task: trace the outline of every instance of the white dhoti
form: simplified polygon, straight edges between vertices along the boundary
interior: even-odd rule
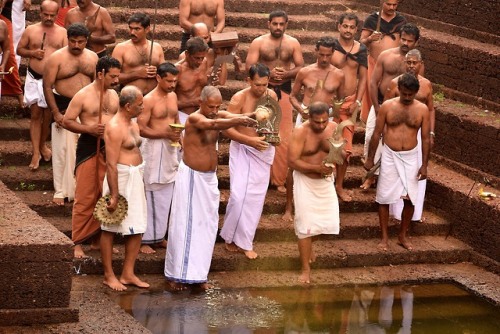
[[[365,131],[364,154],[365,159],[367,158],[369,145],[372,138],[375,127],[377,117],[373,106],[372,106],[369,112],[366,124]],[[380,139],[374,158],[374,163],[378,162],[381,157],[382,151],[382,145],[383,147],[382,139]],[[379,170],[375,171],[375,175],[379,175]]]
[[[313,179],[295,170],[294,169],[293,174],[294,185],[293,190],[295,209],[295,218],[294,222],[296,235],[301,239],[322,234],[338,234],[340,221],[338,200],[334,184],[332,180],[324,179]]]
[[[142,146],[142,152],[145,163],[144,172],[144,183],[146,192],[147,206],[147,228],[142,239],[142,244],[152,244],[161,242],[165,237],[167,230],[171,204],[173,194],[175,177],[178,169],[177,147],[170,146],[171,142],[166,139],[145,139]]]
[[[25,80],[24,93],[24,97],[23,102],[29,107],[36,103],[38,107],[43,108],[48,108],[44,95],[43,88],[43,79],[35,79],[28,69]]]
[[[54,192],[54,198],[68,198],[69,202],[73,200],[75,195],[75,179],[74,175],[76,156],[76,147],[78,139],[78,134],[69,131],[63,128],[56,123],[52,123],[51,141],[52,149],[52,159]]]
[[[252,250],[255,233],[261,216],[269,182],[270,172],[270,168],[274,158],[275,146],[269,146],[265,151],[261,152],[249,146],[244,145],[231,140],[229,151],[230,183],[230,194],[223,227],[219,235],[228,243],[234,243],[243,250]]]
[[[12,39],[13,39],[14,50],[10,51],[16,53],[16,62],[19,69],[21,61],[21,56],[17,55],[17,47],[22,35],[25,30],[26,24],[26,11],[23,10],[24,4],[24,0],[14,0],[12,4],[12,10],[11,17],[13,33]]]
[[[380,204],[392,204],[404,197],[408,196],[414,206],[418,195],[418,171],[420,167],[417,157],[418,153],[418,146],[408,151],[392,151],[387,145],[383,145],[380,172],[377,186],[376,201]]]
[[[165,261],[165,275],[168,279],[182,283],[203,283],[207,281],[218,227],[218,210],[220,197],[216,172],[199,172],[192,169],[181,161],[179,167],[174,190],[174,195],[170,217],[169,234],[169,239]]]
[[[413,215],[411,219],[413,221],[420,221],[422,217],[424,203],[425,197],[426,185],[427,179],[418,181],[418,195],[416,201]],[[403,200],[402,199],[389,206],[391,216],[398,220],[401,220],[402,211],[404,206]],[[417,136],[417,142],[418,154],[417,156],[418,166],[422,166],[422,154],[421,133],[420,129]]]
[[[147,224],[147,209],[143,178],[144,162],[137,166],[129,166],[121,164],[117,164],[118,176],[118,188],[119,194],[125,197],[128,203],[128,212],[126,217],[120,225],[107,225],[101,224],[101,229],[104,231],[121,234],[126,236],[131,235],[141,234],[145,232]],[[103,185],[103,195],[107,195],[110,192],[106,176]]]

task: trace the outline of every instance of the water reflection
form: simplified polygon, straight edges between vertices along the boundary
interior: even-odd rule
[[[500,326],[497,308],[453,285],[445,284],[432,285],[368,286],[336,288],[326,287],[259,289],[214,290],[204,293],[189,291],[177,292],[161,291],[155,292],[133,291],[112,295],[124,310],[128,312],[153,333],[185,334],[194,333],[212,333],[231,334],[264,333],[308,334],[312,333],[371,334],[394,333],[402,334],[419,333],[497,333]]]

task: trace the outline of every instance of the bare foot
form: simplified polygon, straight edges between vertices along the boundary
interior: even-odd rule
[[[364,183],[359,187],[363,190],[367,190],[370,189],[373,184],[375,183],[375,179],[373,178],[369,178],[364,181]]]
[[[163,248],[167,248],[167,242],[164,238],[163,240],[155,245],[158,247]]]
[[[85,254],[81,245],[75,245],[74,250],[74,258],[81,259],[83,258],[87,258],[90,257]]]
[[[100,246],[101,245],[97,244],[92,243],[90,247],[90,250],[100,251]],[[119,250],[117,248],[113,247],[112,249],[112,253],[114,254],[118,254],[119,252]]]
[[[50,161],[52,157],[52,153],[50,149],[47,146],[43,145],[43,146],[40,151],[41,151],[41,155],[43,159],[45,162],[49,162]]]
[[[29,165],[30,170],[34,171],[38,170],[40,161],[41,160],[41,156],[39,155],[35,156],[34,154],[32,157],[32,159]]]
[[[299,283],[305,284],[309,284],[310,282],[310,270],[306,271],[303,270],[300,275],[298,279]]]
[[[64,198],[53,198],[52,202],[58,206],[64,206]]]
[[[247,250],[249,251],[244,251],[245,256],[250,259],[255,259],[259,256],[258,255],[255,251],[251,250]]]
[[[123,276],[120,277],[119,282],[125,285],[134,285],[140,288],[149,288],[150,286],[151,285],[139,279],[137,276],[133,275],[134,276],[124,278]]]
[[[186,290],[187,288],[184,284],[172,281],[169,281],[168,284],[171,290],[178,291]]]
[[[282,220],[287,221],[291,221],[289,222],[293,221],[293,216],[291,212],[289,211],[285,211],[284,215],[282,216]]]
[[[141,245],[140,249],[140,253],[149,254],[153,254],[157,252],[150,246],[146,244],[142,245]]]
[[[225,243],[225,249],[230,252],[238,252],[239,250],[239,248],[233,243]]]
[[[284,186],[278,186],[277,188],[278,192],[285,194],[286,194],[286,187]]]
[[[378,249],[385,252],[386,251],[388,251],[388,242],[383,240],[377,245],[377,247]]]
[[[206,291],[206,290],[213,289],[214,287],[213,285],[208,283],[209,282],[207,282],[199,284],[199,288]]]
[[[336,191],[339,199],[343,201],[344,202],[350,202],[352,201],[352,197],[350,193],[347,190],[343,189],[337,189]]]
[[[399,236],[398,239],[398,244],[409,251],[413,250],[413,245],[407,240],[406,239]]]
[[[113,290],[118,291],[123,291],[127,290],[127,287],[120,282],[114,275],[112,278],[105,278],[103,282],[103,284],[108,286],[109,287]]]

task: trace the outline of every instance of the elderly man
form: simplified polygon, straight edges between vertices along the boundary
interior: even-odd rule
[[[218,111],[223,99],[219,91],[215,86],[206,86],[201,93],[200,109],[190,115],[186,122],[183,159],[180,163],[175,186],[169,226],[169,239],[165,261],[165,275],[173,289],[177,290],[184,289],[186,284],[195,284],[206,290],[210,287],[207,283],[209,270],[218,227],[218,217],[219,197],[218,182],[216,174],[217,160],[216,143],[219,136],[219,132],[235,126],[252,126],[256,124],[255,120],[243,115],[237,115],[224,111]]]
[[[24,32],[18,45],[18,54],[22,57],[30,59],[24,87],[25,92],[24,97],[24,104],[30,108],[31,115],[30,128],[30,137],[32,145],[32,157],[29,168],[33,170],[37,170],[39,166],[39,162],[42,158],[46,161],[50,161],[52,153],[46,144],[49,132],[51,117],[51,113],[47,106],[43,91],[43,74],[47,60],[53,52],[67,45],[66,30],[54,24],[58,9],[58,4],[52,1],[46,0],[41,3],[40,10],[41,22],[28,26]]]
[[[148,288],[149,284],[143,281],[135,275],[134,268],[139,251],[142,237],[147,225],[146,200],[144,191],[143,174],[144,163],[139,148],[141,141],[138,124],[131,119],[138,116],[143,109],[143,96],[138,88],[131,86],[122,89],[119,102],[121,108],[109,121],[105,129],[104,138],[106,145],[106,159],[107,171],[102,194],[110,194],[110,199],[107,208],[111,213],[117,209],[119,196],[124,196],[128,203],[128,212],[124,220],[119,225],[101,225],[102,233],[100,242],[101,246],[101,254],[104,272],[104,284],[117,291],[127,290],[126,285],[132,285],[142,288]],[[112,263],[112,247],[115,234],[119,234],[125,236],[125,255],[122,273],[119,279],[114,274]]]
[[[77,135],[66,130],[62,125],[64,114],[74,95],[81,89],[92,82],[95,76],[95,68],[98,58],[94,52],[85,48],[89,32],[84,25],[77,23],[67,28],[68,45],[54,52],[48,59],[45,65],[43,80],[44,95],[48,106],[52,112],[55,121],[52,125],[52,162],[55,194],[53,201],[59,205],[64,205],[65,196],[70,200],[74,199],[75,185],[73,174],[75,167]]]

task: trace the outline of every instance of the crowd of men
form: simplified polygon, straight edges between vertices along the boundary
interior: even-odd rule
[[[228,252],[243,252],[248,259],[258,258],[253,242],[269,185],[286,194],[287,204],[283,219],[294,221],[302,267],[299,282],[311,282],[311,265],[316,256],[312,247],[314,236],[339,233],[339,201],[352,202],[354,194],[343,185],[351,154],[354,126],[343,126],[342,163],[325,163],[337,126],[361,108],[361,119],[367,122],[364,167],[372,172],[380,164],[376,200],[380,204],[381,250],[389,249],[387,227],[390,213],[402,222],[398,243],[409,251],[413,247],[406,234],[411,220],[421,220],[428,158],[434,132],[434,115],[431,83],[423,77],[423,57],[417,49],[419,30],[396,11],[399,0],[385,0],[380,11],[369,16],[364,23],[359,41],[355,40],[360,21],[353,12],[343,13],[336,24],[339,38],[323,37],[316,42],[316,62],[305,67],[300,41],[286,33],[289,18],[283,10],[270,12],[268,23],[269,32],[254,39],[249,48],[245,63],[248,87],[234,94],[225,110],[219,110],[223,102],[220,91],[209,78],[216,74],[216,83],[223,84],[227,77],[227,65],[212,69],[219,51],[210,45],[210,32],[222,32],[224,25],[224,0],[180,0],[179,23],[183,30],[180,59],[174,64],[166,62],[161,44],[147,38],[153,26],[150,17],[142,12],[133,13],[128,20],[130,39],[117,43],[109,55],[107,46],[117,40],[109,11],[90,0],[66,1],[43,0],[40,6],[40,21],[25,28],[16,50],[9,47],[9,31],[0,20],[0,38],[4,59],[15,53],[29,60],[23,101],[31,110],[30,132],[33,152],[30,168],[37,171],[40,159],[52,160],[55,191],[53,201],[57,206],[73,200],[72,231],[75,258],[87,257],[82,244],[90,243],[90,249],[101,249],[104,269],[104,283],[115,290],[125,290],[128,284],[144,287],[150,286],[134,274],[134,265],[139,252],[150,254],[166,247],[165,274],[173,289],[185,289],[189,284],[208,288],[208,274],[218,229],[218,212],[220,197],[217,178],[217,143],[220,133],[231,140],[229,149],[230,193],[221,234]],[[272,145],[256,132],[256,102],[263,97],[274,100],[281,107],[280,144]],[[93,216],[94,205],[103,194],[109,194],[108,211],[116,211],[119,194],[129,201],[127,218],[118,226],[100,225]],[[125,236],[125,257],[122,274],[118,280],[112,268],[113,238],[118,233]],[[360,187],[367,190],[376,181],[369,177]],[[171,124],[183,124],[185,129],[181,135]],[[52,118],[51,149],[46,144]],[[4,72],[7,62],[1,61],[0,70]],[[236,58],[236,71],[243,70]]]

